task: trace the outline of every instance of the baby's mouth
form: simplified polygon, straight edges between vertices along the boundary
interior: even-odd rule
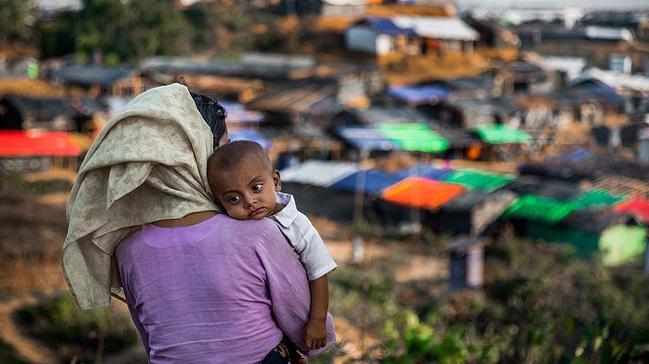
[[[249,213],[248,217],[255,217],[266,212],[267,209],[264,207],[260,207],[254,210]]]

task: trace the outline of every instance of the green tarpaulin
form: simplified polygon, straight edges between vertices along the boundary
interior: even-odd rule
[[[443,178],[443,181],[451,183],[456,183],[461,185],[470,190],[476,189],[478,190],[493,191],[503,186],[512,180],[513,178],[503,175],[470,170],[456,170],[453,171]]]
[[[397,144],[403,149],[408,151],[434,153],[444,152],[449,146],[449,142],[426,125],[421,123],[385,123],[378,125],[378,131]]]
[[[640,226],[616,225],[604,230],[601,234],[587,233],[570,228],[534,223],[527,224],[525,235],[529,237],[556,243],[565,243],[570,245],[574,249],[576,256],[589,259],[593,258],[595,254],[599,253],[604,264],[609,266],[625,263],[641,256],[646,246],[646,228]]]
[[[533,221],[554,224],[558,223],[573,212],[587,208],[611,206],[623,200],[625,196],[614,196],[603,190],[594,189],[584,193],[574,200],[566,201],[562,201],[535,195],[525,195],[518,199],[507,211],[505,216],[525,219]]]
[[[482,125],[475,126],[474,130],[483,141],[490,144],[526,144],[532,142],[532,137],[524,131],[503,125],[491,124],[484,124]]]
[[[616,204],[625,199],[625,196],[615,196],[611,194],[604,190],[598,189],[593,189],[595,190],[590,190],[582,194],[582,195],[572,202],[576,209],[580,209],[593,207],[600,206],[611,206]]]
[[[570,202],[555,200],[550,198],[534,195],[524,195],[512,204],[505,213],[505,217],[511,217],[552,224],[558,223],[574,211],[574,207]]]

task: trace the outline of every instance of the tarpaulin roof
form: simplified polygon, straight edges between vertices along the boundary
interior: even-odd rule
[[[492,173],[483,172],[471,170],[454,170],[442,179],[446,182],[460,184],[469,190],[478,189],[488,191],[493,191],[505,185],[513,179],[508,176]]]
[[[65,83],[76,84],[86,86],[99,85],[109,87],[121,79],[129,77],[134,74],[134,70],[122,68],[109,68],[98,66],[85,66],[75,65],[73,66],[67,66],[55,71],[53,75],[55,79],[61,80]]]
[[[398,173],[405,178],[408,177],[421,177],[434,180],[443,180],[444,177],[453,171],[453,170],[445,168],[437,168],[430,165],[418,163],[411,167],[402,170],[398,172]]]
[[[388,88],[388,94],[407,102],[412,103],[424,103],[445,100],[449,97],[450,91],[444,87],[436,85],[425,85],[421,86],[398,86]]]
[[[580,196],[572,202],[576,209],[581,209],[594,207],[601,206],[611,206],[616,204],[625,199],[625,196],[615,196],[604,190],[600,189],[594,189],[585,192]]]
[[[256,130],[244,128],[239,129],[233,129],[228,132],[231,140],[234,141],[239,140],[243,140],[252,141],[257,143],[261,145],[265,150],[269,150],[273,144],[269,140]]]
[[[541,196],[533,195],[525,195],[516,200],[506,211],[505,216],[508,217],[520,218],[533,221],[555,224],[561,221],[573,212],[574,208],[571,203]]]
[[[4,131],[0,131],[0,157],[31,156],[79,156],[82,152],[81,148],[70,137],[68,133],[62,132]]]
[[[556,200],[573,200],[579,196],[582,192],[577,184],[557,180],[545,179],[532,176],[522,175],[513,180],[504,187],[521,195],[531,194],[550,198]]]
[[[493,124],[484,124],[475,126],[474,130],[484,142],[492,144],[526,144],[532,142],[532,137],[524,131],[503,125]]]
[[[646,224],[649,224],[649,199],[638,198],[634,199],[630,199],[619,204],[615,207],[615,211],[623,213],[627,213],[632,214],[642,221]]]
[[[377,17],[367,17],[358,24],[370,26],[377,33],[395,36],[397,35],[416,36],[417,34],[414,29],[407,27],[401,27],[397,26],[394,22],[387,18]]]
[[[554,224],[559,222],[576,211],[586,209],[610,206],[620,201],[623,197],[611,195],[605,191],[599,190],[591,190],[584,193],[577,198],[565,201],[537,195],[525,195],[518,199],[508,210],[506,214],[508,216],[527,219],[534,221],[550,223]]]
[[[366,194],[373,195],[379,195],[384,189],[397,183],[404,178],[398,173],[391,173],[378,170],[367,170],[365,171],[360,171],[346,177],[330,186],[330,188],[349,192],[354,192],[358,190]]]
[[[342,179],[360,170],[356,163],[342,162],[338,162],[315,160],[308,160],[301,164],[282,170],[281,174],[283,182],[291,182],[311,185],[323,187],[328,187]]]
[[[422,123],[386,123],[378,125],[378,130],[396,143],[403,149],[409,151],[435,153],[443,152],[448,149],[449,145],[448,141],[435,132],[429,127]]]
[[[418,177],[410,177],[384,190],[382,194],[382,198],[387,201],[397,204],[426,209],[433,209],[438,207],[457,196],[462,194],[465,190],[462,186]]]
[[[335,129],[335,133],[344,141],[356,149],[361,150],[373,151],[374,150],[386,151],[395,149],[399,149],[399,146],[385,136],[373,127],[352,126],[354,127],[340,127]]]

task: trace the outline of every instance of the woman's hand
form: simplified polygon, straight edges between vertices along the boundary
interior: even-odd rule
[[[306,326],[305,345],[311,350],[319,349],[325,346],[327,341],[326,318],[320,319],[310,319]]]

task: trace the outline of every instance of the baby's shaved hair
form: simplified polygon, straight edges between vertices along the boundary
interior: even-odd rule
[[[215,150],[208,162],[208,178],[211,188],[216,178],[226,172],[231,171],[236,168],[240,168],[247,164],[256,162],[271,173],[273,172],[272,162],[260,144],[250,141],[233,141]]]

